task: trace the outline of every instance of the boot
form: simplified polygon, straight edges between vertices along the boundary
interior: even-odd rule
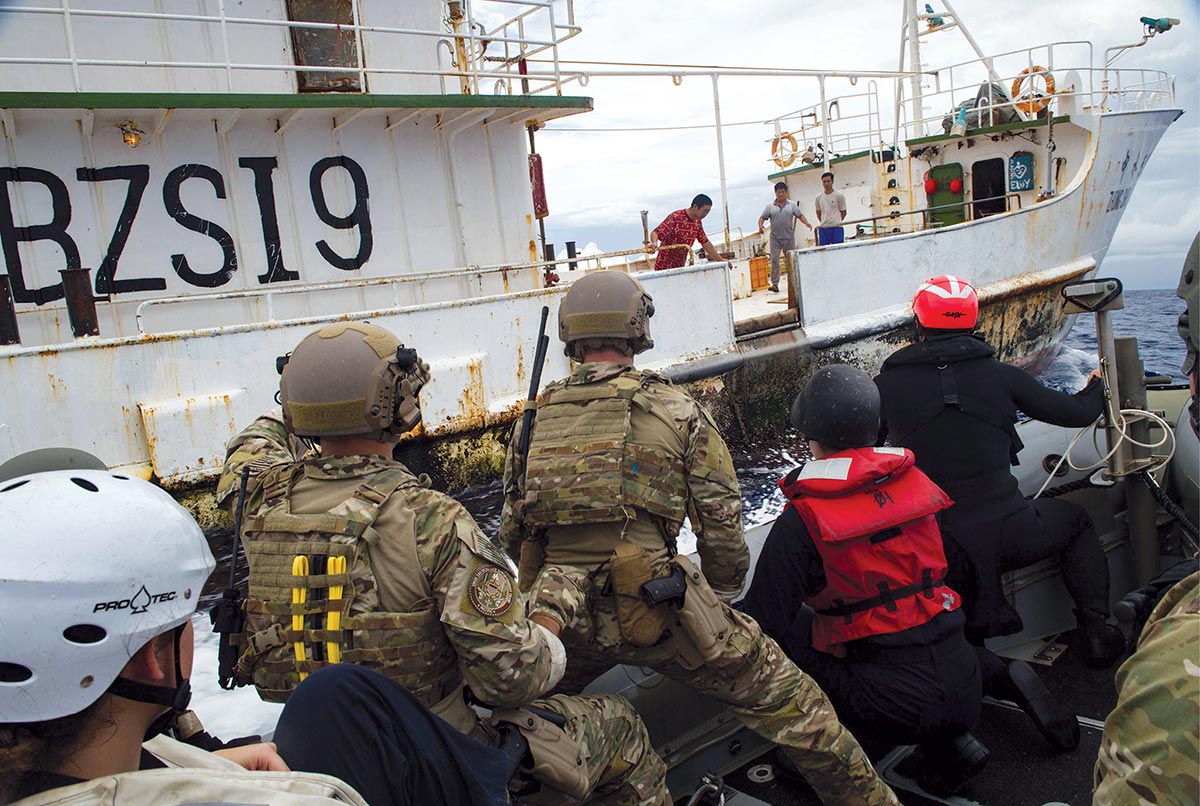
[[[939,797],[952,796],[968,779],[980,772],[990,759],[990,750],[971,733],[965,733],[949,742],[929,743],[920,747],[925,762],[915,776],[916,782],[928,792]]]
[[[1100,668],[1108,667],[1124,654],[1126,646],[1125,636],[1116,626],[1109,624],[1107,614],[1088,608],[1079,608],[1074,611],[1085,637],[1085,659],[1089,666]]]
[[[1054,697],[1029,664],[1023,661],[1012,661],[1007,665],[1006,674],[999,687],[1001,695],[1016,702],[1027,714],[1048,742],[1059,751],[1073,750],[1080,742],[1080,731],[1078,722],[1074,715]]]

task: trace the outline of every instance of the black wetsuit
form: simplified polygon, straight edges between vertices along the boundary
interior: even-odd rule
[[[940,614],[924,624],[900,632],[847,642],[845,659],[814,649],[811,644],[812,610],[802,603],[826,588],[824,564],[799,513],[789,505],[775,522],[759,556],[750,589],[738,607],[757,621],[766,633],[776,640],[797,665],[816,680],[829,697],[838,715],[873,758],[897,744],[936,744],[949,741],[971,729],[979,718],[981,705],[981,677],[975,653],[964,637],[962,610]]]
[[[1103,412],[1103,387],[1096,379],[1074,396],[1048,389],[1023,370],[995,360],[993,348],[977,336],[959,333],[934,336],[894,352],[884,363],[876,382],[881,394],[883,429],[881,439],[913,450],[918,467],[953,498],[956,505],[940,514],[949,568],[948,582],[962,595],[967,616],[967,636],[973,641],[1020,631],[1022,622],[1002,593],[1001,573],[1059,555],[1064,581],[1077,606],[1108,614],[1108,568],[1090,517],[1082,507],[1059,499],[1025,500],[1009,468],[1020,445],[1013,426],[1018,410],[1037,420],[1068,427],[1085,427]]]

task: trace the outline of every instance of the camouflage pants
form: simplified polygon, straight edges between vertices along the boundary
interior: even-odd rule
[[[672,803],[665,782],[666,766],[651,745],[644,723],[627,700],[614,694],[568,696],[560,694],[533,702],[534,706],[558,714],[567,720],[562,730],[577,746],[586,774],[587,803],[617,806],[668,806]],[[517,802],[535,804],[566,804],[580,801],[552,789],[545,788],[531,796],[520,796]],[[494,724],[481,723],[484,741],[495,744],[498,739]],[[540,759],[537,739],[531,741],[531,751],[535,761],[553,764],[552,760]],[[563,763],[573,766],[577,760],[567,759]],[[573,775],[575,769],[562,771]]]
[[[536,594],[530,609],[553,616],[565,625],[562,637],[567,650],[568,670],[562,689],[572,691],[615,663],[645,666],[725,703],[745,726],[783,748],[825,803],[851,806],[900,806],[895,794],[878,776],[853,735],[841,723],[820,686],[791,662],[775,642],[763,634],[754,620],[725,605],[725,614],[731,624],[723,656],[717,661],[692,668],[680,646],[683,636],[671,635],[653,647],[633,647],[626,642],[618,625],[613,597],[600,595],[604,574],[597,580],[589,578],[587,570],[565,566],[545,566],[534,587]]]

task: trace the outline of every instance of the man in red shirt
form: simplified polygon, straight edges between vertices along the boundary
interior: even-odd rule
[[[693,198],[690,208],[677,210],[669,214],[655,229],[651,234],[651,243],[655,247],[676,247],[659,249],[654,266],[655,271],[677,268],[685,265],[692,243],[697,240],[702,246],[709,260],[719,262],[724,260],[709,241],[702,228],[702,219],[710,212],[713,203],[710,197],[704,194],[699,194]]]

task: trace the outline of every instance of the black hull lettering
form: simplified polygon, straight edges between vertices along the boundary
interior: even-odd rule
[[[239,167],[250,169],[254,175],[256,199],[258,203],[267,261],[267,272],[257,276],[260,284],[289,281],[299,279],[299,274],[286,268],[283,262],[280,233],[272,175],[278,164],[277,157],[243,157],[238,160]]]
[[[78,181],[99,182],[114,180],[124,180],[129,182],[125,200],[104,257],[95,277],[95,289],[98,294],[115,294],[133,292],[164,290],[168,287],[164,278],[141,278],[115,279],[120,257],[127,242],[145,190],[149,180],[150,170],[149,164],[105,167],[97,169],[79,168],[76,173]]]
[[[183,182],[194,177],[207,180],[213,185],[217,198],[226,199],[226,193],[223,178],[215,168],[201,164],[184,164],[173,169],[166,177],[163,187],[163,198],[165,207],[169,215],[185,228],[212,238],[221,246],[224,258],[221,268],[211,273],[199,273],[191,269],[185,254],[173,254],[171,258],[174,270],[185,281],[196,286],[210,288],[218,287],[228,282],[237,270],[237,260],[233,239],[227,231],[218,225],[188,212],[181,202],[180,189]]]
[[[67,231],[72,215],[69,192],[61,179],[49,171],[28,167],[0,167],[0,243],[15,302],[43,304],[63,298],[64,293],[61,281],[41,288],[28,288],[25,283],[18,247],[21,242],[29,243],[40,240],[51,240],[63,250],[66,269],[81,269],[81,260],[77,246]],[[52,203],[52,217],[49,223],[20,227],[16,226],[7,184],[18,182],[33,182],[41,184],[49,191]]]
[[[315,163],[310,172],[310,192],[316,213],[322,222],[337,229],[351,229],[357,226],[360,231],[360,242],[358,252],[354,257],[346,258],[339,255],[323,240],[316,242],[317,249],[325,260],[332,266],[340,270],[351,271],[359,269],[369,260],[373,247],[373,239],[368,200],[369,192],[366,175],[362,167],[354,160],[345,156],[326,157]],[[354,185],[355,205],[347,216],[337,216],[330,211],[321,184],[324,173],[332,167],[340,167],[347,171]]]

